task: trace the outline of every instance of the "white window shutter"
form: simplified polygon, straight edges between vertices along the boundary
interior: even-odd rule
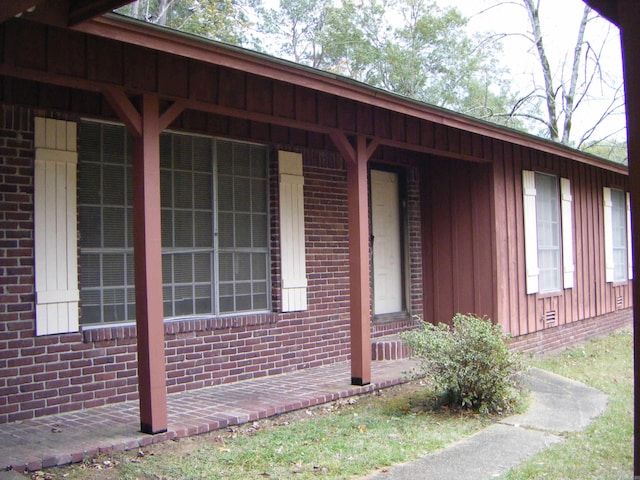
[[[611,189],[607,187],[603,187],[603,194],[604,216],[604,235],[605,257],[605,272],[606,282],[613,282],[614,278],[614,266],[613,243],[612,205]]]
[[[307,281],[306,272],[303,187],[304,183],[302,164],[302,155],[297,153],[279,151],[279,191],[281,266],[282,298],[282,312],[302,311],[307,309]]]
[[[526,294],[538,293],[539,288],[538,245],[537,234],[536,202],[535,172],[525,170],[523,173],[523,197],[525,249]]]
[[[561,198],[561,211],[562,233],[563,276],[563,284],[565,289],[573,288],[574,284],[574,274],[575,270],[574,257],[573,234],[572,203],[572,198],[569,178],[560,178]]]
[[[75,332],[79,330],[78,317],[78,306],[79,298],[77,268],[77,208],[76,204],[77,162],[77,123],[36,117],[34,121],[35,133],[34,212],[35,285],[36,289],[36,335]]]
[[[626,205],[627,213],[626,217],[627,227],[627,243],[628,265],[628,279],[631,280],[633,279],[633,249],[632,236],[631,207],[631,200],[629,191],[626,194]]]

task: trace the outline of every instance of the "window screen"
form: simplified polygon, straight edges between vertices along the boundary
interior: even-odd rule
[[[134,319],[135,306],[133,270],[132,194],[131,185],[131,144],[122,126],[117,125],[82,122],[80,126],[79,163],[79,200],[80,294],[83,324],[130,321]]]
[[[220,312],[225,313],[237,311],[262,310],[268,307],[268,292],[267,265],[268,259],[267,160],[266,149],[257,146],[221,141],[217,143],[218,179],[218,196],[219,264]]]
[[[268,200],[267,165],[267,147],[174,133],[162,133],[160,141],[163,298],[165,317],[175,317],[265,310],[269,309]],[[80,234],[82,323],[87,324],[134,321],[135,317],[133,262],[132,163],[131,142],[123,126],[83,121],[80,131],[79,212]]]
[[[535,177],[536,199],[536,209],[538,252],[539,282],[539,289],[541,293],[561,290],[560,220],[558,182],[555,176],[537,173]]]
[[[613,281],[627,281],[627,261],[628,257],[627,248],[627,234],[626,227],[627,223],[626,214],[626,194],[621,190],[611,189],[611,201],[612,205],[611,212],[612,236],[613,254]]]

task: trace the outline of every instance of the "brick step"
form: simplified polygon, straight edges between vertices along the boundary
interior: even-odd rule
[[[394,360],[409,358],[409,351],[397,335],[393,335],[389,336],[381,337],[373,339],[371,344],[372,354],[372,361]]]

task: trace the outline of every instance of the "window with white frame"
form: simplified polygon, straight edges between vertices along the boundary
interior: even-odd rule
[[[622,282],[632,278],[629,238],[630,232],[630,208],[628,196],[623,190],[605,187],[603,192],[604,204],[605,252],[606,282]]]
[[[560,291],[561,267],[559,205],[558,182],[557,177],[551,175],[536,173],[535,179],[536,183],[536,220],[538,244],[539,288],[540,293]]]
[[[269,310],[268,194],[267,150],[264,146],[219,140],[208,137],[165,132],[160,139],[163,296],[165,317],[177,317],[225,314]],[[80,290],[83,325],[133,321],[135,317],[133,262],[132,156],[130,139],[124,126],[84,121],[80,126],[79,213],[81,277]]]
[[[565,288],[572,288],[574,271],[573,254],[573,229],[571,204],[572,200],[569,180],[548,174],[523,170],[523,182],[525,234],[525,252],[526,290],[528,294],[558,292]]]

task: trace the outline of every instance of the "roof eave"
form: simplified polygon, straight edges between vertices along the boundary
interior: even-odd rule
[[[118,15],[111,14],[90,19],[73,28],[84,32],[213,64],[240,70],[253,74],[301,86],[369,105],[382,108],[424,120],[522,146],[535,149],[620,173],[629,174],[626,166],[605,160],[548,140],[441,108],[378,89],[351,79],[297,64],[260,53],[151,24]]]

